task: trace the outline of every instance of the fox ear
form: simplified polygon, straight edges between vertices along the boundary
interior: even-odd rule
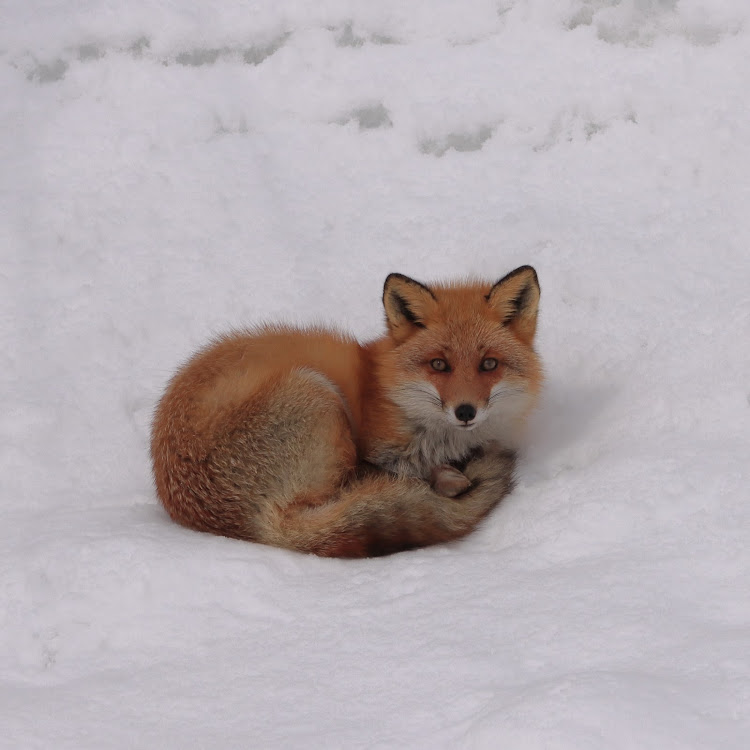
[[[388,328],[391,334],[399,343],[404,340],[418,328],[425,328],[427,320],[436,303],[435,297],[430,289],[421,283],[401,274],[391,273],[385,280],[383,295],[383,300]]]
[[[518,339],[527,344],[531,344],[535,334],[540,293],[540,289],[536,272],[531,266],[526,265],[518,268],[508,274],[497,282],[492,288],[486,298],[490,306],[500,315],[503,325],[511,329]]]

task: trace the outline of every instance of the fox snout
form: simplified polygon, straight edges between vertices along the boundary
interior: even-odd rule
[[[456,419],[465,424],[472,422],[475,418],[477,413],[476,408],[471,404],[467,403],[463,403],[455,408],[454,413]]]
[[[445,405],[443,410],[450,424],[462,430],[471,430],[480,424],[487,415],[487,411],[484,407],[476,405],[467,401],[463,401],[454,407],[448,404]]]

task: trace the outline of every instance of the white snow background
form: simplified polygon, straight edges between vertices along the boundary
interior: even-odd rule
[[[1,0],[0,25],[0,744],[1,748],[394,748],[745,749],[750,745],[750,7],[745,0],[223,0],[180,2],[165,0]],[[373,560],[328,560],[192,532],[172,524],[154,498],[148,454],[150,413],[174,369],[215,332],[264,320],[332,322],[366,339],[382,332],[381,288],[387,272],[399,271],[427,281],[477,273],[493,281],[524,262],[536,266],[543,290],[538,347],[548,372],[545,398],[532,426],[516,489],[477,532],[459,543]]]

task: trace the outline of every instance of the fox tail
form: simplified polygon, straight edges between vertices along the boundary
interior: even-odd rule
[[[472,531],[512,488],[515,457],[511,451],[492,451],[469,462],[464,472],[471,482],[469,490],[457,498],[445,497],[434,492],[427,482],[417,479],[404,479],[374,471],[347,484],[334,497],[322,504],[297,500],[285,506],[275,506],[262,525],[265,533],[259,541],[322,556],[353,558],[381,556],[401,551],[458,539]]]

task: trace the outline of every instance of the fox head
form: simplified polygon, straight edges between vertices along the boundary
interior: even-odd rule
[[[521,266],[494,283],[470,281],[427,286],[401,274],[390,274],[385,281],[383,299],[389,336],[392,346],[386,377],[391,397],[411,421],[425,428],[440,426],[469,432],[485,424],[513,421],[523,417],[533,405],[541,385],[541,365],[533,349],[540,293],[536,272],[529,266]]]

